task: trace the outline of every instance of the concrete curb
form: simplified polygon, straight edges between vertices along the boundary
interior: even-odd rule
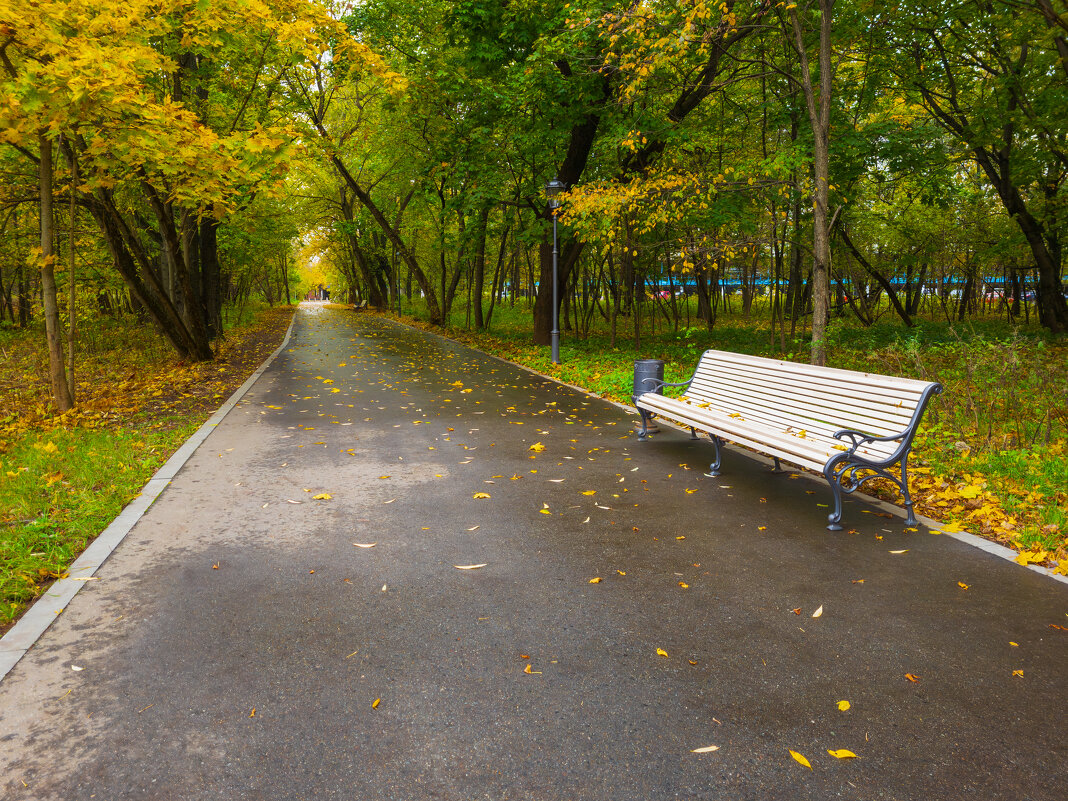
[[[36,601],[0,640],[0,682],[10,672],[26,652],[31,648],[115,549],[214,429],[251,388],[288,344],[296,317],[295,313],[282,343],[263,363],[197,431],[188,439],[148,481],[141,491],[71,565],[66,578],[59,579]]]
[[[1017,552],[1003,545],[966,532],[941,532],[945,524],[932,518],[917,514],[918,522],[942,536],[947,536],[984,551],[992,555],[1015,563]],[[570,384],[526,366],[483,351],[478,351],[489,357],[574,390],[589,397],[603,401],[615,406],[629,415],[638,416],[634,408],[594,393],[585,388]],[[852,496],[900,518],[906,516],[904,509],[893,504],[860,492],[855,492]],[[389,317],[379,317],[390,322],[422,332],[431,334],[463,346],[478,350],[468,343],[426,330]],[[1068,585],[1068,576],[1058,574],[1043,566],[1030,564],[1023,567],[1059,582]],[[748,457],[767,461],[768,465],[772,465],[772,460],[752,451],[727,443],[725,448]],[[678,425],[669,420],[660,420],[657,422],[688,434],[690,429]],[[810,479],[819,479],[815,474],[799,470],[797,474]],[[816,480],[820,485],[826,487],[822,480]]]

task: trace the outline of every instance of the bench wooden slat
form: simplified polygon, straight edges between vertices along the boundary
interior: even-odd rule
[[[703,419],[701,411],[713,413],[706,419],[719,420],[721,416],[740,423],[745,423],[748,428],[763,429],[773,433],[780,433],[792,436],[803,431],[813,440],[822,440],[834,444],[850,440],[835,440],[832,435],[843,426],[837,425],[829,425],[823,422],[791,416],[776,415],[773,409],[761,410],[751,409],[744,413],[736,412],[709,406],[705,410],[691,404],[692,412],[677,410],[673,407],[668,407],[680,415],[686,414],[697,419]],[[876,443],[868,447],[885,456],[890,455],[897,446],[891,443]],[[729,417],[732,414],[740,414],[735,418]],[[672,416],[672,411],[667,410],[668,416]]]
[[[920,401],[922,394],[900,393],[880,391],[877,387],[842,384],[824,381],[815,382],[805,381],[794,376],[781,373],[761,373],[754,371],[747,371],[730,373],[717,369],[706,369],[696,372],[695,380],[712,380],[728,377],[732,383],[743,383],[760,388],[765,392],[777,392],[781,390],[812,398],[826,398],[860,400],[877,408],[913,410]]]
[[[732,418],[722,413],[710,410],[690,409],[680,410],[669,403],[657,404],[651,398],[643,404],[654,410],[658,407],[663,410],[664,414],[701,429],[711,428],[721,433],[724,438],[767,453],[772,445],[777,451],[771,454],[819,471],[829,458],[844,451],[850,444],[849,440],[836,440],[828,436],[814,436],[806,430],[807,437],[795,436],[779,430],[756,424],[751,420]],[[857,454],[876,462],[884,461],[892,454],[895,446],[883,448],[884,443],[876,443],[858,449]]]
[[[875,419],[886,418],[889,422],[901,419],[908,421],[916,407],[919,398],[900,398],[892,399],[863,391],[840,394],[841,390],[833,393],[829,387],[806,385],[800,382],[784,380],[780,375],[771,379],[748,375],[734,375],[718,373],[703,372],[696,375],[687,391],[686,395],[701,394],[716,395],[724,387],[745,388],[748,395],[754,397],[768,396],[778,400],[789,398],[797,399],[805,406],[814,404],[844,411],[849,409]]]
[[[761,370],[775,370],[794,375],[803,380],[814,380],[821,379],[852,385],[869,385],[899,389],[905,392],[922,393],[931,382],[914,379],[819,366],[787,361],[769,359],[730,352],[709,350],[704,353],[706,358],[728,364],[754,366]]]
[[[799,393],[784,391],[780,394],[759,394],[753,385],[747,383],[735,385],[723,380],[713,381],[706,378],[696,379],[684,397],[693,402],[709,402],[726,409],[728,404],[736,406],[726,411],[743,413],[747,410],[756,410],[771,407],[780,411],[783,416],[794,416],[799,421],[814,421],[825,420],[836,428],[856,428],[884,435],[904,430],[908,425],[914,410],[909,410],[903,415],[900,410],[867,413],[862,406],[837,399],[815,398],[808,399]]]

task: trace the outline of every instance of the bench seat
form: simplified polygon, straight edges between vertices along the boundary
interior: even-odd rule
[[[651,391],[635,395],[635,404],[642,417],[641,440],[648,437],[648,422],[655,417],[669,418],[689,427],[694,437],[699,430],[709,435],[717,449],[710,473],[718,476],[722,458],[720,447],[724,439],[774,457],[778,469],[780,460],[823,473],[831,485],[836,510],[829,516],[830,530],[840,530],[842,492],[850,493],[870,478],[885,477],[897,484],[904,498],[910,526],[916,524],[907,481],[907,459],[918,424],[929,399],[943,389],[938,383],[789,362],[713,350],[705,351],[691,379],[678,385],[647,378]],[[680,397],[662,395],[663,387],[683,387]],[[900,467],[900,477],[886,471],[894,464]]]

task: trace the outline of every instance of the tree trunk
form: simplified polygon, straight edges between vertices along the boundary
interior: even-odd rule
[[[69,213],[68,311],[67,346],[67,384],[69,388],[72,405],[76,402],[75,381],[75,347],[77,326],[76,305],[76,284],[75,277],[76,255],[76,206],[78,180],[77,165],[72,152],[70,184]]]
[[[472,292],[474,305],[474,323],[476,330],[482,331],[485,327],[485,322],[482,305],[484,291],[487,231],[490,209],[487,205],[479,214],[475,254],[473,268],[474,272]]]
[[[813,274],[812,278],[813,308],[811,363],[817,365],[826,364],[826,335],[830,306],[830,285],[829,280],[831,263],[829,197],[829,148],[831,89],[833,80],[831,58],[832,11],[835,0],[819,0],[820,16],[819,55],[819,97],[816,96],[800,24],[796,10],[790,10],[802,77],[802,84],[813,135],[813,170],[815,186],[813,216]]]
[[[39,137],[40,155],[39,168],[41,269],[42,291],[51,384],[54,401],[59,412],[64,413],[74,407],[65,369],[54,267],[55,260],[54,237],[53,188],[53,145],[46,135],[42,133]]]

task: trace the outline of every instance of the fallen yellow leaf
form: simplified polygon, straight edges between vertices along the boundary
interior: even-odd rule
[[[846,700],[842,700],[837,703],[838,710],[843,711],[847,711],[851,706],[850,702]]]
[[[1023,551],[1015,558],[1015,562],[1025,566],[1031,563],[1040,563],[1045,561],[1048,556],[1048,552],[1044,551]]]
[[[855,758],[858,756],[848,749],[828,750],[829,754],[839,759]]]
[[[319,500],[327,500],[332,499],[332,495],[328,493],[319,493],[321,494],[314,495],[312,499]]]
[[[657,652],[656,650],[657,655],[664,657],[669,657],[669,655],[665,650],[661,648],[657,648]]]
[[[602,579],[601,577],[595,577],[590,579],[588,583],[595,584],[599,583],[603,580]]]
[[[821,604],[812,614],[811,618],[817,618],[823,615],[823,608]]]
[[[585,496],[591,496],[595,494],[596,494],[596,490],[590,490],[586,491],[583,491],[581,494]]]
[[[528,450],[536,452],[541,452],[545,450],[545,446],[541,442],[537,442],[529,447]]]
[[[461,570],[469,570],[478,569],[487,566],[488,563],[479,563],[481,564],[459,565],[454,565],[455,568]]]
[[[894,554],[902,554],[907,553],[909,549],[903,549],[899,550],[893,550],[889,551],[889,553]]]
[[[963,582],[958,581],[957,583],[960,588],[964,590],[968,590],[969,589],[969,585]]]
[[[354,542],[353,545],[360,548],[371,548],[376,546],[378,542],[370,543],[358,543]]]
[[[809,761],[801,754],[791,749],[790,748],[789,752],[792,757],[799,763],[804,766],[812,770],[812,767]]]
[[[490,494],[483,492],[475,492],[472,497],[475,499],[488,499],[491,497]]]
[[[678,586],[684,589],[688,589],[690,585],[682,581],[678,581]]]
[[[905,676],[910,682],[919,682],[920,677],[910,673],[906,673]]]
[[[939,529],[940,533],[945,533],[947,534],[964,532],[966,530],[957,522],[951,522],[951,523]]]
[[[1024,677],[1024,673],[1023,669],[1013,670],[1013,676],[1016,677]]]
[[[699,754],[713,752],[719,750],[720,747],[715,745],[708,746],[694,749],[691,750],[691,753]]]
[[[372,709],[377,709],[381,702],[381,698],[376,698],[372,703]]]

